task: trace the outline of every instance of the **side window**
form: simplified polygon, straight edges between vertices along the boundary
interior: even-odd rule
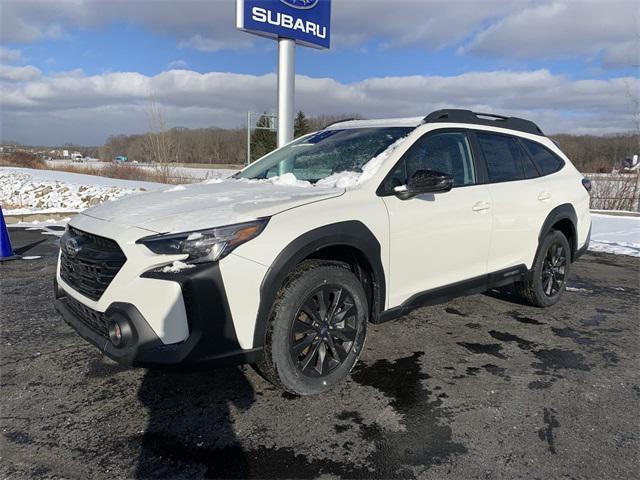
[[[516,139],[507,136],[476,132],[477,139],[485,159],[486,163],[489,182],[501,182],[519,180],[530,178],[528,174],[525,176],[525,164],[529,161]]]
[[[546,175],[557,172],[559,170],[564,166],[564,162],[546,148],[538,143],[533,141],[523,139],[522,141],[538,168],[542,173],[542,175]]]
[[[540,176],[540,174],[529,155],[524,151],[524,147],[518,142],[518,147],[523,164],[525,176],[526,179],[536,178]]]
[[[410,178],[417,170],[432,170],[451,175],[454,180],[454,186],[476,184],[476,172],[469,142],[464,132],[444,132],[427,134],[418,140],[407,152],[403,158],[406,170],[406,179]]]

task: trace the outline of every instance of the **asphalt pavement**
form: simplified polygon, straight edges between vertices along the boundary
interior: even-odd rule
[[[419,309],[399,320],[370,328],[366,349],[349,379],[326,395],[300,398],[278,391],[247,366],[187,374],[121,368],[75,334],[56,314],[51,300],[56,256],[56,237],[37,230],[11,229],[15,250],[34,259],[0,263],[0,477],[5,478],[493,478],[637,478],[640,465],[640,330],[639,325],[640,259],[589,253],[573,267],[569,290],[557,306],[544,310],[523,305],[506,293],[493,292],[462,298],[443,305]]]

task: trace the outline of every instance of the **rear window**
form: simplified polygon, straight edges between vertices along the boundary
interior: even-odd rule
[[[551,152],[547,148],[536,142],[522,139],[522,141],[534,162],[543,175],[547,175],[559,171],[564,165],[564,161]]]
[[[491,183],[519,180],[526,178],[530,178],[528,173],[525,177],[524,164],[526,156],[516,139],[507,136],[482,133],[476,132],[476,136],[486,162],[488,178]]]

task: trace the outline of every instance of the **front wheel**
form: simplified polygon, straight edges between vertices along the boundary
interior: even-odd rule
[[[566,287],[571,261],[571,250],[568,240],[562,232],[554,230],[547,234],[540,245],[533,267],[530,279],[516,284],[516,292],[524,299],[536,307],[548,307],[557,303]]]
[[[321,393],[329,389],[346,377],[356,362],[364,346],[368,314],[366,295],[358,278],[347,268],[334,264],[308,262],[301,265],[289,278],[278,294],[267,329],[264,358],[257,366],[261,374],[274,384],[290,392],[301,395],[308,395]]]

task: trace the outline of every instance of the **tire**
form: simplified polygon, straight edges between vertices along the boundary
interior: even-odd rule
[[[264,357],[256,366],[259,372],[268,380],[279,388],[298,395],[311,395],[325,392],[344,379],[352,369],[364,347],[368,316],[367,297],[360,281],[350,270],[337,264],[311,261],[302,263],[288,278],[279,291],[271,311],[266,334]]]
[[[559,300],[566,287],[566,283],[570,272],[571,260],[571,248],[567,239],[563,233],[557,230],[553,230],[545,236],[538,249],[530,278],[515,285],[515,292],[526,301],[534,306],[545,308],[556,304]]]

